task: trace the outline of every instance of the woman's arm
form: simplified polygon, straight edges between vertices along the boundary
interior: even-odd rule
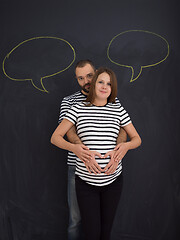
[[[131,140],[125,143],[128,149],[128,150],[137,148],[138,147],[141,145],[141,141],[142,142],[140,137],[132,123],[129,124],[123,127],[126,132],[128,135],[130,139]]]
[[[74,124],[69,121],[70,120],[64,119],[63,119],[52,135],[51,139],[51,143],[62,149],[64,149],[73,152],[77,157],[79,154],[79,152],[82,152],[84,146],[83,144],[79,144],[71,143],[67,141],[64,139],[64,135],[71,129]],[[88,149],[89,158],[91,158],[91,161],[89,162],[87,161],[85,162],[87,170],[91,173],[92,172],[96,173],[94,174],[101,173],[102,169],[101,168],[98,164],[95,159],[95,156],[99,156],[100,158],[102,157],[100,153],[96,151],[89,151]]]
[[[114,150],[116,151],[113,157],[114,157],[115,161],[119,161],[118,162],[124,157],[128,150],[137,148],[137,147],[141,145],[141,141],[142,142],[140,137],[132,123],[129,124],[123,127],[130,139],[130,141],[123,143],[118,143]]]
[[[64,139],[64,136],[74,124],[68,120],[67,119],[63,119],[61,123],[58,126],[53,133],[51,137],[51,143],[60,148],[70,151],[74,152],[74,144],[69,142]]]

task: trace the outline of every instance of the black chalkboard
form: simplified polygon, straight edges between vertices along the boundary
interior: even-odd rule
[[[180,236],[179,228],[180,206],[179,184],[180,180],[179,173],[180,169],[179,152],[179,125],[180,121],[179,106],[179,83],[180,49],[179,14],[178,1],[129,0],[93,1],[69,1],[8,1],[2,0],[0,11],[1,22],[0,55],[0,79],[1,83],[0,94],[1,137],[0,166],[0,240],[63,240],[67,239],[68,210],[67,205],[67,175],[66,152],[55,147],[50,144],[50,137],[57,125],[61,100],[65,96],[75,92],[78,88],[74,74],[75,61],[90,58],[97,66],[106,66],[114,70],[118,78],[118,97],[123,105],[128,111],[142,139],[142,144],[140,148],[129,152],[123,161],[124,173],[124,187],[113,228],[112,240],[178,240]]]

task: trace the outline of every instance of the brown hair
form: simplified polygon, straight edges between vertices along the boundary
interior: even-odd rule
[[[78,69],[78,67],[81,68],[85,66],[86,64],[90,64],[91,66],[94,70],[95,72],[96,69],[94,64],[91,60],[87,59],[83,60],[81,60],[77,62],[75,66],[75,71],[77,67]]]
[[[91,84],[88,96],[87,97],[86,102],[90,102],[92,105],[95,98],[95,86],[97,79],[99,75],[105,72],[106,73],[110,76],[111,89],[111,93],[107,100],[108,103],[114,103],[115,101],[115,99],[117,95],[117,79],[115,74],[112,70],[105,67],[102,67],[98,69],[95,73],[91,82]]]

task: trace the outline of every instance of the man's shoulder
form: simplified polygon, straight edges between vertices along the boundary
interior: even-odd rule
[[[78,91],[74,93],[65,97],[64,97],[62,101],[69,102],[73,102],[80,101],[85,99],[85,95],[83,95],[81,91]]]
[[[81,92],[79,91],[78,91],[74,93],[64,97],[63,100],[69,100],[77,98],[79,96],[81,96]]]

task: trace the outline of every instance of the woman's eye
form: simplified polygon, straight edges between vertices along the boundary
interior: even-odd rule
[[[111,83],[106,84],[109,86],[111,86]]]

